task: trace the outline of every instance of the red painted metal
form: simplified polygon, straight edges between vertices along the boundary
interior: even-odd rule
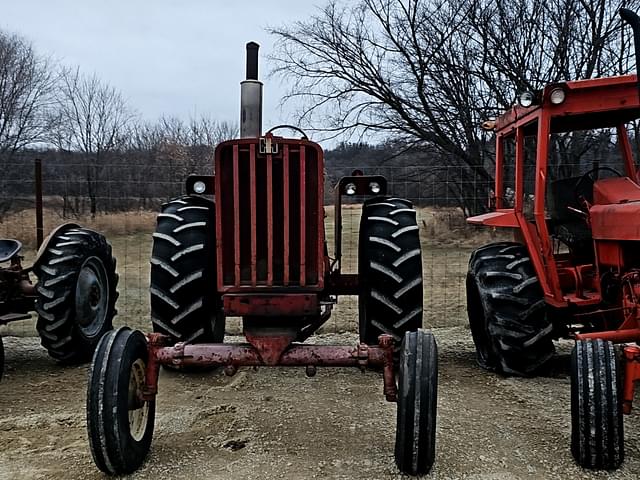
[[[636,345],[635,346],[629,345],[624,347],[623,356],[624,373],[623,388],[623,413],[627,414],[631,413],[634,395],[634,388],[636,383],[640,381],[640,347]]]
[[[514,228],[518,228],[520,225],[514,210],[512,209],[503,209],[467,218],[468,223],[476,225],[482,225],[494,227]],[[497,196],[496,201],[501,197]]]
[[[283,232],[283,260],[284,264],[283,279],[284,286],[289,286],[290,271],[289,244],[290,240],[289,229],[289,224],[290,220],[289,213],[290,206],[289,205],[289,145],[285,144],[283,148]]]
[[[238,145],[233,145],[233,202],[232,209],[233,207],[235,225],[238,226],[240,223],[240,189],[239,166],[239,149]],[[234,231],[234,240],[235,244],[234,253],[235,283],[236,287],[240,285],[241,276],[240,257],[240,229],[236,228]]]
[[[271,154],[268,154],[266,158],[266,178],[267,186],[266,190],[267,202],[267,285],[272,287],[273,283],[273,233],[274,214],[273,216],[273,158]],[[305,223],[301,223],[301,225],[305,225]]]
[[[504,167],[504,135],[498,133],[496,136],[496,161],[495,184],[495,208],[498,210],[504,208],[503,173]]]
[[[257,203],[256,198],[256,145],[251,143],[250,148],[250,205],[251,237],[251,284],[254,288],[257,284],[257,262],[256,258],[257,254],[257,243],[256,220]]]
[[[625,173],[633,182],[638,183],[638,176],[634,161],[632,150],[627,129],[624,123],[617,126],[617,134],[620,144],[621,152],[625,165]]]
[[[260,151],[260,138],[248,138],[224,142],[216,148],[216,251],[218,267],[217,290],[222,293],[257,292],[267,287],[301,289],[318,292],[323,290],[325,276],[323,194],[323,160],[321,147],[307,140],[286,139],[271,136],[268,150]]]
[[[601,339],[615,343],[624,343],[640,341],[640,328],[633,329],[615,330],[607,331],[603,331],[580,334],[575,335],[577,340],[590,340]]]
[[[287,335],[256,335],[249,332],[245,332],[246,339],[254,348],[263,364],[269,366],[273,366],[277,365],[283,353],[292,343],[295,340],[296,334],[295,332]]]
[[[314,294],[253,293],[243,294],[223,294],[223,307],[224,311],[227,316],[293,316],[318,315],[320,311],[318,296]]]
[[[307,177],[306,172],[306,149],[301,144],[299,157],[300,157],[299,181],[300,187],[300,225],[302,226],[300,230],[300,257],[299,261],[300,271],[300,285],[302,286],[306,285],[306,249],[307,245],[306,232],[306,181]]]

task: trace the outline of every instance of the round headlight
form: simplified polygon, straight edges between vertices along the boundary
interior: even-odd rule
[[[529,107],[533,104],[534,100],[534,96],[532,92],[525,92],[520,95],[519,100],[519,104],[523,107]]]
[[[206,184],[202,181],[196,181],[193,186],[193,189],[195,193],[199,194],[203,194],[206,190]]]
[[[381,190],[380,184],[379,183],[374,181],[369,183],[369,189],[371,193],[375,194],[379,194]]]
[[[356,191],[356,185],[353,183],[347,183],[345,187],[345,193],[350,196],[355,195]]]
[[[558,105],[564,102],[566,97],[566,95],[565,91],[561,88],[556,88],[551,91],[550,96],[551,97],[549,97],[552,104]]]

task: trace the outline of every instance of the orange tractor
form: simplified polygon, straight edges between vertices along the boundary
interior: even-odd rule
[[[623,414],[631,411],[635,383],[640,379],[640,253],[640,183],[628,132],[629,123],[640,118],[640,100],[638,74],[550,84],[540,91],[523,93],[518,104],[491,123],[496,135],[496,172],[492,211],[467,219],[470,224],[513,229],[515,241],[495,243],[478,248],[471,256],[466,283],[468,315],[479,364],[486,369],[509,375],[533,375],[543,370],[555,352],[553,339],[570,337],[576,340],[571,359],[572,453],[579,464],[588,468],[615,469],[624,461]],[[561,164],[553,143],[569,132],[575,137],[599,130],[609,133],[619,148],[616,159],[594,155],[576,165]],[[627,9],[620,10],[621,17],[634,28],[636,51],[640,51],[640,18]]]

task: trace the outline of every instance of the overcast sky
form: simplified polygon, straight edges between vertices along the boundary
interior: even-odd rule
[[[95,73],[102,79],[118,89],[143,119],[154,120],[162,114],[173,115],[186,119],[194,115],[209,114],[215,119],[237,122],[239,115],[239,83],[244,77],[245,43],[256,40],[261,46],[260,75],[265,84],[264,130],[279,123],[291,123],[292,119],[278,106],[285,87],[276,79],[265,78],[269,68],[264,57],[272,51],[273,39],[265,31],[265,26],[277,26],[310,17],[324,1],[284,0],[184,0],[0,0],[0,28],[23,35],[32,42],[36,50],[70,66],[78,66],[86,73]]]

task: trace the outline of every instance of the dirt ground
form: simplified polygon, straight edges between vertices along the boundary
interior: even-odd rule
[[[302,368],[288,369],[242,369],[231,379],[218,372],[203,374],[162,373],[157,408],[156,431],[149,460],[131,479],[251,479],[256,478],[273,479],[402,479],[394,467],[393,454],[396,407],[384,401],[380,373],[341,369],[320,369],[315,378],[307,378]],[[515,479],[524,478],[583,479],[587,478],[636,479],[640,468],[640,413],[625,418],[627,459],[621,469],[613,473],[588,473],[575,466],[569,451],[569,381],[567,373],[569,343],[561,344],[552,375],[534,379],[505,378],[484,372],[475,365],[473,346],[467,328],[460,326],[434,329],[439,343],[440,374],[436,466],[427,479]],[[91,460],[85,428],[86,366],[63,368],[49,359],[36,338],[9,337],[5,339],[7,357],[5,377],[0,385],[0,479],[85,479],[102,478]],[[317,342],[350,344],[356,341],[354,333],[319,335]]]
[[[208,375],[162,372],[154,438],[150,458],[131,479],[308,479],[400,479],[393,460],[396,406],[383,400],[381,373],[321,368],[315,378],[306,378],[303,369],[244,369],[230,379],[218,371]],[[613,473],[588,473],[574,465],[569,449],[570,432],[568,358],[570,343],[562,343],[551,376],[533,379],[504,378],[484,372],[475,365],[473,344],[465,321],[464,276],[472,246],[493,240],[451,220],[456,213],[422,209],[419,218],[422,229],[425,290],[425,325],[433,329],[438,339],[440,354],[437,460],[429,479],[614,479],[637,478],[640,471],[640,412],[626,417],[626,461],[620,470]],[[63,368],[51,360],[40,346],[31,320],[0,328],[5,337],[6,357],[5,377],[0,384],[0,479],[103,479],[91,460],[85,426],[86,366]],[[123,218],[103,218],[100,225],[90,225],[109,234],[117,258],[120,280],[117,325],[127,324],[149,331],[148,288],[150,241],[155,215],[132,214]],[[356,344],[356,302],[343,297],[316,342]],[[354,206],[345,211],[345,271],[354,271],[359,210]],[[228,332],[238,332],[238,322],[229,322]],[[332,225],[332,210],[328,209],[327,225]],[[326,232],[331,245],[332,230]],[[34,253],[26,251],[28,262]],[[640,394],[636,400],[640,411]]]

